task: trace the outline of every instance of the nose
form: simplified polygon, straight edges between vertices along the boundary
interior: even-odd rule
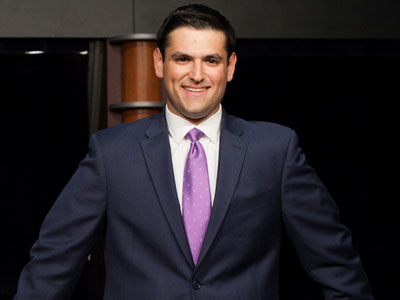
[[[198,61],[194,61],[192,67],[191,71],[189,75],[191,80],[195,83],[200,83],[203,81],[204,77],[202,63]]]

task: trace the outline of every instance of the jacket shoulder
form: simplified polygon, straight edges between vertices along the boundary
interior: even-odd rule
[[[248,138],[253,140],[262,139],[268,138],[268,140],[275,139],[287,139],[291,137],[295,133],[292,129],[286,126],[280,124],[269,122],[261,121],[245,120],[231,115],[227,115],[226,118],[229,123],[232,123],[243,130],[243,134]]]
[[[134,122],[124,123],[113,126],[99,131],[94,134],[100,143],[118,143],[126,141],[139,141],[145,138],[147,130],[151,125],[154,120],[158,120],[163,117],[157,114],[152,116],[141,119]]]

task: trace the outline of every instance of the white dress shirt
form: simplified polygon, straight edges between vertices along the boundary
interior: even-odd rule
[[[169,132],[169,137],[174,175],[177,193],[181,209],[182,209],[183,176],[186,159],[189,151],[191,142],[189,139],[184,139],[187,132],[196,127],[204,133],[204,135],[199,141],[203,147],[206,155],[210,183],[211,201],[213,205],[215,193],[218,168],[219,147],[220,139],[220,130],[222,114],[221,104],[218,111],[209,118],[198,125],[195,125],[170,111],[167,104],[166,106],[166,119]]]

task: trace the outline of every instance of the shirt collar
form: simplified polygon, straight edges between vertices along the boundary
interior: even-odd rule
[[[184,138],[188,131],[195,127],[202,131],[208,139],[209,138],[213,143],[217,143],[220,135],[220,128],[221,124],[222,114],[221,104],[220,104],[216,113],[215,113],[206,120],[198,125],[194,125],[187,120],[173,113],[168,109],[168,105],[166,105],[166,119],[169,133],[176,143],[180,143]]]

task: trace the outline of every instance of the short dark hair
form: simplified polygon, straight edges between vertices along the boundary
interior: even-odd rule
[[[236,42],[235,32],[229,21],[220,13],[216,10],[201,4],[190,4],[179,7],[168,15],[157,32],[157,43],[164,60],[165,50],[169,42],[169,34],[174,30],[180,27],[192,27],[196,29],[213,29],[222,31],[226,37],[226,50],[228,54],[228,60],[234,50]]]

